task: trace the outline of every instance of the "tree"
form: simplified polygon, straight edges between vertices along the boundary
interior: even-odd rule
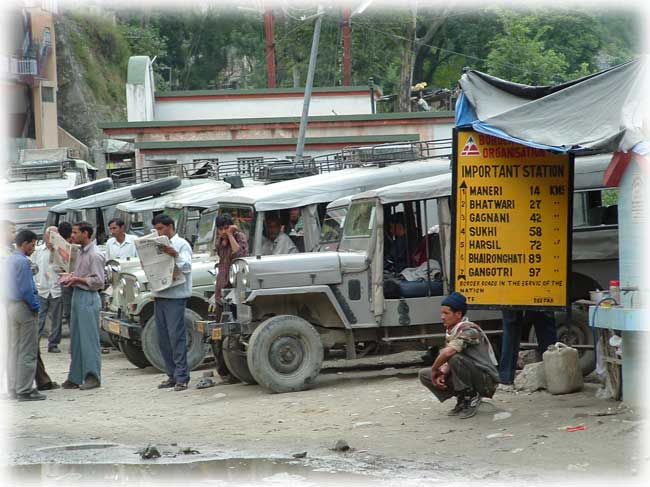
[[[423,59],[426,53],[430,51],[429,44],[436,34],[440,31],[453,4],[449,4],[440,12],[430,13],[419,21],[424,28],[422,36],[418,36],[418,25],[417,8],[415,5],[411,5],[408,19],[405,24],[405,38],[403,49],[402,63],[400,73],[400,88],[398,102],[398,110],[407,112],[411,111],[411,88],[413,84],[413,78],[414,72],[418,59]]]
[[[498,35],[490,44],[491,50],[487,58],[487,64],[488,73],[498,77],[523,84],[538,85],[552,84],[565,79],[568,64],[563,54],[547,48],[542,38],[550,26],[540,26],[536,33],[532,33],[527,20],[521,16],[506,12],[502,17],[504,33]]]
[[[151,58],[164,59],[167,55],[167,41],[166,37],[162,36],[157,28],[150,26],[143,27],[141,22],[135,23],[126,23],[120,26],[123,35],[129,45],[132,56],[145,55]],[[170,89],[169,76],[165,69],[172,69],[159,62],[153,63],[153,68],[156,86],[158,90],[165,91]],[[148,17],[143,17],[143,19],[148,19]]]

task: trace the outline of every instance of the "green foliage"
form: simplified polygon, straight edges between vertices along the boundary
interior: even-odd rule
[[[613,16],[603,15],[599,16],[582,12],[560,10],[522,12],[504,11],[499,15],[503,30],[490,44],[491,50],[488,56],[487,68],[489,73],[502,78],[527,84],[551,84],[579,78],[609,67],[632,59],[638,41],[639,31],[634,29],[632,15]]]
[[[117,13],[117,26],[109,20],[86,14],[72,14],[77,27],[73,40],[75,54],[84,68],[87,81],[99,98],[108,104],[123,102],[128,57],[132,55],[156,56],[154,71],[158,90],[176,89],[181,90],[235,88],[262,88],[267,86],[266,56],[263,14],[212,3],[206,8],[187,6],[177,10],[138,8]],[[506,11],[497,9],[461,7],[447,16],[431,37],[417,47],[412,83],[426,82],[430,88],[454,88],[465,65],[502,78],[528,84],[549,84],[576,78],[631,59],[638,50],[639,27],[631,13],[604,14],[559,10]],[[400,69],[404,62],[404,45],[410,13],[403,5],[391,11],[371,8],[351,20],[352,84],[366,85],[370,76],[387,94],[400,92]],[[316,6],[274,8],[276,80],[278,87],[305,86],[315,19],[307,18],[316,12]],[[332,86],[342,83],[343,50],[341,9],[335,7],[327,9],[322,21],[315,86]],[[416,38],[421,39],[439,19],[442,9],[421,9],[417,15]]]
[[[618,188],[609,188],[611,189],[606,189],[602,191],[601,197],[603,206],[609,206],[613,205],[618,204],[618,200],[619,196]]]
[[[640,22],[640,16],[621,13],[617,14],[598,15],[597,19],[602,27],[601,31],[603,36],[602,48],[599,54],[599,60],[601,67],[608,67],[618,65],[633,59],[640,51],[640,39],[639,32],[642,32]]]
[[[108,106],[121,105],[125,103],[124,85],[130,52],[129,47],[119,28],[108,19],[88,14],[72,13],[69,18],[75,27],[70,30],[69,39],[73,53],[84,71],[84,78],[99,102]]]
[[[565,55],[547,47],[542,39],[550,27],[545,25],[533,33],[527,18],[512,14],[504,14],[502,18],[504,32],[498,35],[490,44],[491,50],[487,58],[487,63],[488,72],[498,77],[523,84],[538,85],[552,84],[561,81],[565,78],[568,65]]]

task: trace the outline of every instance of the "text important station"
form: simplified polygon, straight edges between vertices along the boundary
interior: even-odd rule
[[[469,304],[479,307],[511,306],[518,307],[563,307],[567,305],[567,277],[569,257],[569,218],[572,201],[572,161],[569,155],[552,153],[472,131],[459,130],[456,137],[454,177],[454,236],[453,277],[454,289],[466,295]]]

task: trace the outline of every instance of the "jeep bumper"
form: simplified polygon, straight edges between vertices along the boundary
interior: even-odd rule
[[[196,330],[203,335],[203,341],[207,343],[212,343],[223,339],[228,336],[236,335],[240,335],[247,332],[248,327],[244,324],[234,321],[219,323],[215,321],[199,320],[194,325]]]
[[[139,323],[131,322],[118,319],[116,313],[103,311],[100,314],[100,328],[110,334],[131,340],[140,341],[142,328]]]

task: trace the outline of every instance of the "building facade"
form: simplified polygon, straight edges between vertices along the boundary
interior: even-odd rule
[[[128,121],[104,123],[101,127],[107,137],[134,143],[136,169],[165,164],[189,164],[208,159],[219,162],[258,159],[262,157],[293,158],[297,144],[304,99],[304,88],[279,88],[252,90],[228,90],[156,92],[151,61],[147,56],[133,56],[129,62],[126,91]],[[344,147],[442,139],[450,139],[454,120],[452,112],[374,113],[374,103],[382,95],[377,89],[366,86],[350,87],[314,87],[310,105],[304,155],[315,156],[339,152]]]
[[[56,48],[54,26],[54,16],[57,12],[57,3],[52,0],[13,2],[7,7],[5,21],[9,34],[9,40],[0,56],[0,63],[3,67],[2,85],[7,96],[9,113],[9,134],[11,146],[10,159],[15,160],[18,149],[33,148],[59,148],[57,121],[57,83]]]

